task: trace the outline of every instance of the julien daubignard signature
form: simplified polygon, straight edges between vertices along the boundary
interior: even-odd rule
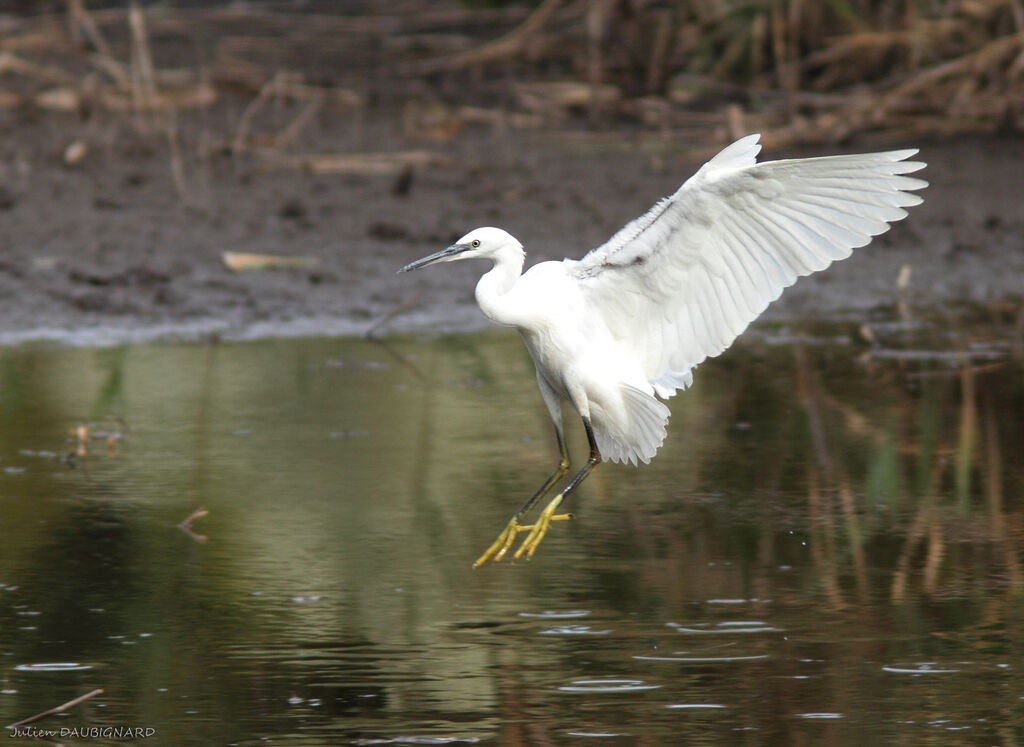
[[[28,739],[145,739],[156,735],[156,729],[151,727],[133,726],[113,726],[96,725],[92,726],[80,726],[53,728],[38,728],[30,726],[14,727],[9,729],[8,736],[12,738]]]

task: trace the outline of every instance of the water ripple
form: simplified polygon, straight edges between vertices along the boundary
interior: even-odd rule
[[[589,616],[590,612],[587,610],[575,610],[557,611],[550,610],[539,612],[519,612],[517,616],[527,618],[552,619],[568,619],[579,618]]]
[[[811,712],[807,713],[803,713],[797,714],[797,717],[805,719],[818,720],[831,720],[844,718],[843,713],[829,712]]]
[[[612,633],[612,630],[595,630],[589,626],[583,625],[562,625],[540,631],[540,635],[606,635]]]
[[[646,684],[643,680],[625,679],[581,679],[572,681],[570,685],[561,686],[557,689],[563,692],[578,693],[610,693],[643,691],[660,689],[661,685]]]
[[[715,634],[719,635],[746,634],[776,632],[782,632],[782,629],[771,626],[762,621],[725,621],[717,623],[698,623],[691,625],[684,625],[672,622],[665,624],[680,633],[691,634]]]
[[[360,746],[367,745],[408,744],[418,745],[476,744],[480,741],[478,737],[437,737],[429,736],[409,735],[390,738],[365,738],[353,740],[351,744]]]
[[[881,670],[892,673],[917,675],[926,674],[944,674],[957,673],[961,671],[960,669],[948,668],[935,668],[936,662],[920,662],[915,665],[900,666],[885,665]]]
[[[613,732],[587,732],[574,731],[566,733],[569,736],[587,738],[615,738],[625,736],[625,734]]]
[[[727,708],[724,704],[701,703],[687,704],[689,703],[681,703],[679,704],[671,704],[666,706],[667,709],[678,710],[718,710]]]
[[[720,663],[750,661],[763,660],[769,658],[768,654],[761,655],[712,656],[687,656],[683,655],[669,656],[641,655],[634,655],[632,658],[636,660],[647,661],[675,662],[694,663]]]
[[[35,672],[79,671],[92,669],[92,665],[69,662],[53,662],[51,663],[19,664],[13,668],[18,671]]]

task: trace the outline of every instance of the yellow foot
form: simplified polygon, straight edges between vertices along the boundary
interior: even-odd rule
[[[562,514],[554,514],[555,510],[562,500],[562,496],[558,495],[543,511],[536,524],[530,525],[521,525],[514,516],[492,545],[474,562],[473,567],[477,568],[489,560],[499,563],[511,547],[520,532],[531,532],[514,555],[514,559],[519,560],[525,551],[528,558],[532,556],[540,542],[546,534],[551,521],[560,521],[573,519],[573,515],[568,513]]]
[[[564,497],[559,493],[545,508],[534,525],[530,528],[530,533],[513,556],[515,560],[519,560],[525,552],[527,558],[531,558],[547,532],[551,521],[569,520],[574,517],[570,514],[558,514],[554,513]]]
[[[522,526],[514,516],[492,545],[474,562],[473,567],[476,568],[492,559],[496,562],[500,561],[511,547],[517,535],[521,532],[531,530],[533,526]]]

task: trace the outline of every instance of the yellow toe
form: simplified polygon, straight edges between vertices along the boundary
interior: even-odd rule
[[[548,531],[551,521],[567,520],[572,518],[571,514],[554,514],[562,500],[563,496],[559,494],[551,501],[541,514],[528,535],[514,555],[514,559],[519,560],[525,553],[527,558],[531,558]]]
[[[499,562],[511,547],[516,537],[520,532],[532,529],[532,526],[523,526],[519,524],[517,518],[513,517],[492,545],[474,562],[473,567],[476,568],[490,560],[495,562]]]

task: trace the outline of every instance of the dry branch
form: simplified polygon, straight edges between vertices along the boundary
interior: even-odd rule
[[[22,59],[8,51],[0,52],[0,75],[11,72],[33,79],[49,83],[70,83],[75,81],[75,77],[60,69],[35,63]]]
[[[455,165],[455,161],[450,157],[426,151],[405,151],[389,153],[319,154],[304,155],[289,157],[272,157],[269,162],[276,167],[299,169],[321,174],[395,175],[408,168],[418,168],[436,166],[450,167]]]
[[[934,66],[918,73],[883,96],[878,102],[876,111],[882,113],[900,102],[923,90],[948,78],[958,75],[967,75],[972,73],[991,72],[992,65],[1009,52],[1018,51],[1024,52],[1024,31],[1016,34],[991,41],[976,51]]]
[[[75,698],[65,703],[14,723],[7,726],[8,729],[16,729],[31,724],[55,714],[63,712],[104,692],[103,688],[97,688],[81,696]]]
[[[129,21],[132,44],[132,55],[130,73],[132,100],[137,114],[154,110],[157,97],[157,88],[155,78],[155,72],[144,15],[136,2],[132,2],[129,12]]]
[[[89,12],[85,9],[83,0],[68,0],[68,17],[72,38],[77,42],[78,30],[83,31],[91,44],[102,57],[113,59],[114,56],[109,46]]]
[[[202,517],[208,515],[209,511],[200,507],[193,511],[190,515],[177,525],[177,527],[195,541],[201,544],[205,543],[208,538],[204,535],[196,533],[192,528],[192,524],[194,520]]]
[[[475,65],[484,64],[516,55],[523,49],[529,39],[545,25],[561,5],[563,0],[544,0],[538,8],[519,26],[505,36],[473,49],[444,58],[420,61],[399,67],[405,73],[424,74],[455,70]]]
[[[244,151],[251,140],[252,124],[255,118],[273,98],[306,101],[306,105],[286,128],[272,139],[275,147],[281,147],[293,141],[319,110],[324,103],[331,100],[349,106],[354,106],[362,103],[362,98],[355,92],[347,89],[318,87],[305,84],[301,75],[288,71],[280,70],[261,86],[255,98],[248,104],[239,120],[232,143],[232,150],[237,153]]]

